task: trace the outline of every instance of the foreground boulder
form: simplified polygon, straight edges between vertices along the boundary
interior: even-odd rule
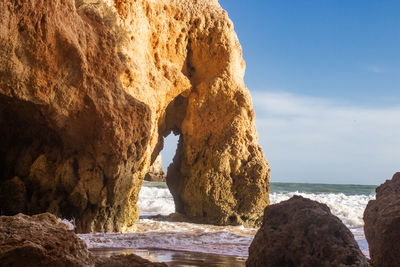
[[[258,231],[249,249],[249,257],[246,263],[247,266],[269,266],[273,267],[278,266],[282,267],[289,266],[369,266],[367,260],[359,248],[351,232],[336,216],[332,215],[328,206],[299,196],[295,196],[286,201],[266,207],[264,213],[264,218],[262,226]]]
[[[168,172],[167,182],[175,202],[177,211],[189,217],[216,224],[254,224],[261,217],[263,209],[268,203],[269,180],[269,166],[258,143],[251,98],[243,80],[245,65],[238,40],[227,14],[215,0],[140,0],[136,1],[114,0],[27,0],[23,1],[0,1],[0,189],[0,208],[6,216],[20,212],[31,214],[50,212],[62,218],[75,218],[78,232],[101,231],[129,231],[139,216],[137,204],[140,188],[145,175],[163,147],[163,138],[172,132],[181,136],[174,161]]]
[[[166,266],[165,264],[159,263],[153,263],[134,255],[123,255],[113,256],[109,258],[95,257],[89,252],[86,245],[83,240],[79,239],[69,226],[61,222],[53,215],[48,213],[31,216],[20,214],[13,216],[0,216],[0,266],[12,266],[16,267],[29,266],[33,267],[40,266],[96,266],[100,267],[121,266]]]
[[[387,181],[376,189],[376,200],[370,200],[364,212],[364,230],[369,247],[370,255],[373,266],[381,267],[392,266],[400,266],[400,172],[394,174],[392,179]]]
[[[84,266],[91,265],[93,260],[84,241],[78,238],[74,232],[70,230],[66,224],[59,222],[55,216],[49,213],[45,213],[30,217],[22,214],[14,216],[0,216],[0,260],[1,266]]]

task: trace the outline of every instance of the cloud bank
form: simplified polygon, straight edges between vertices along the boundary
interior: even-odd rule
[[[256,114],[256,123],[259,136],[259,141],[271,166],[271,181],[327,183],[379,184],[391,177],[393,173],[400,170],[400,107],[377,108],[362,107],[342,104],[328,99],[302,96],[281,92],[252,92],[253,102]]]

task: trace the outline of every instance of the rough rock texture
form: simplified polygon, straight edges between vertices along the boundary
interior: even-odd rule
[[[0,137],[0,207],[3,214],[11,215],[21,211],[30,214],[48,211],[64,218],[76,218],[78,232],[97,231],[127,231],[133,228],[139,212],[136,204],[143,178],[163,146],[163,138],[172,131],[180,136],[177,154],[168,172],[167,182],[175,201],[178,212],[205,222],[221,224],[254,224],[269,201],[269,167],[258,144],[250,95],[243,82],[245,64],[241,55],[241,49],[231,22],[216,0],[107,0],[107,4],[96,0],[27,0],[23,1],[0,1]]]
[[[20,214],[13,216],[0,216],[0,266],[8,266],[21,267],[29,266],[33,267],[40,266],[96,266],[103,267],[116,266],[167,266],[166,264],[160,263],[153,263],[133,254],[129,255],[119,255],[108,258],[98,257],[94,257],[88,250],[86,245],[83,240],[79,239],[75,233],[65,224],[61,222],[53,215],[48,213],[31,216]]]
[[[68,229],[67,225],[58,221],[56,217],[49,213],[35,215],[31,217],[21,214],[14,216],[0,216],[0,266],[86,266],[91,264],[93,260],[84,241],[80,240],[73,231]]]
[[[161,154],[160,154],[153,163],[150,167],[150,168],[144,179],[147,181],[158,182],[165,182],[166,180],[166,175],[162,167],[162,159]]]
[[[386,266],[400,266],[400,171],[394,174],[392,179],[387,181],[376,189],[376,200],[370,200],[364,212],[364,231],[368,242],[371,260],[373,266],[385,267]]]
[[[246,266],[281,266],[370,266],[365,257],[362,253],[349,229],[335,216],[331,214],[330,210],[326,205],[299,196],[295,196],[286,201],[266,207],[262,226],[258,231],[249,249],[249,255]]]

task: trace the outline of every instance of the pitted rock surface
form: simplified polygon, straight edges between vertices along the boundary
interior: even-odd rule
[[[0,137],[0,207],[4,215],[12,215],[20,212],[34,214],[47,211],[64,218],[75,218],[78,232],[101,231],[133,231],[140,212],[136,204],[143,179],[163,147],[163,138],[172,132],[181,136],[173,164],[168,169],[167,182],[174,199],[177,211],[192,219],[208,223],[253,225],[259,222],[263,209],[269,202],[269,167],[257,140],[251,97],[243,81],[245,65],[238,40],[227,14],[215,0],[103,0],[27,0],[25,1],[0,1]]]

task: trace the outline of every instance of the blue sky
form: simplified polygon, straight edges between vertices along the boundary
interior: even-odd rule
[[[327,97],[359,104],[387,105],[387,103],[376,103],[376,96],[396,105],[399,99],[400,75],[400,29],[400,1],[376,1],[360,0],[342,1],[338,0],[290,1],[286,0],[264,1],[251,1],[223,0],[219,2],[228,13],[233,22],[243,49],[243,54],[247,64],[246,83],[250,90],[283,90],[298,94],[315,95],[321,97]],[[397,98],[397,101],[389,101],[387,97]]]
[[[286,0],[260,1],[219,0],[220,4],[228,13],[233,22],[242,47],[246,66],[245,82],[253,97],[259,141],[271,166],[271,181],[284,182],[379,184],[391,177],[393,173],[400,170],[400,18],[400,1],[355,0],[349,1],[332,0],[292,1]],[[165,166],[173,153],[176,140],[171,140],[163,153]]]

